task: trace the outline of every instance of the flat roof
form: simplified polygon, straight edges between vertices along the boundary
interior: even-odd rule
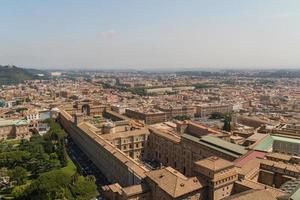
[[[293,196],[289,197],[293,200],[295,200],[300,199],[300,188],[298,188],[294,193],[294,194],[291,195]]]
[[[245,147],[235,144],[231,143],[219,138],[213,136],[207,135],[201,137],[201,140],[215,145],[220,147],[234,152],[238,154],[243,154],[247,153],[247,150],[245,150]]]
[[[264,158],[267,153],[259,151],[249,151],[249,152],[238,160],[236,160],[235,165],[235,166],[240,167],[244,167],[242,166],[247,165],[247,163],[253,161],[253,159],[260,158]]]
[[[270,150],[272,146],[274,141],[280,141],[292,143],[300,144],[300,140],[296,138],[287,137],[275,135],[266,135],[262,140],[258,142],[259,143],[252,148],[255,150],[262,151],[266,151]]]
[[[24,125],[28,124],[26,120],[21,119],[17,120],[9,120],[0,118],[0,126],[9,126],[16,125],[16,126],[20,125]]]
[[[228,145],[226,149],[226,145],[228,143],[230,142],[224,141],[225,145],[221,146],[217,146],[224,143],[220,143],[214,144],[212,140],[211,141],[210,143],[206,142],[207,141],[202,141],[201,138],[198,138],[188,134],[183,134],[182,137],[188,140],[190,140],[194,142],[198,143],[204,146],[208,146],[207,147],[223,153],[231,156],[237,158],[241,156],[243,154],[247,152],[248,151],[244,149],[240,152],[231,151],[228,147]],[[219,140],[221,140],[220,138]]]
[[[300,144],[300,139],[287,137],[280,136],[274,135],[270,136],[274,139],[272,140],[275,140],[287,142]]]
[[[271,149],[273,142],[273,138],[269,135],[267,135],[267,136],[263,138],[263,139],[258,142],[258,144],[253,147],[254,150],[263,151],[269,151],[267,150]]]

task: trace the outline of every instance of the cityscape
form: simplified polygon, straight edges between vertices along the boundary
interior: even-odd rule
[[[300,19],[299,2],[291,0],[283,1],[237,1],[230,0],[226,3],[218,1],[156,1],[152,3],[133,0],[127,2],[109,1],[36,1],[30,0],[26,3],[12,0],[3,2],[4,7],[0,9],[0,23],[4,30],[0,32],[0,96],[0,199],[7,200],[254,200],[300,200],[300,100],[299,25]]]
[[[82,182],[78,182],[70,192],[79,189],[77,198],[86,198],[97,194],[106,199],[247,199],[261,198],[266,199],[297,199],[300,169],[300,160],[299,119],[300,103],[299,78],[292,77],[300,71],[291,72],[287,71],[246,71],[200,72],[154,73],[134,71],[130,72],[69,72],[46,72],[40,75],[43,79],[26,80],[22,83],[1,86],[1,119],[0,123],[1,143],[1,189],[13,187],[11,195],[18,194],[17,198],[32,199],[41,195],[32,185],[27,187],[28,181],[40,182],[41,173],[49,173],[69,171],[82,178]],[[37,162],[24,152],[27,148],[30,153],[40,155],[31,146],[39,145],[46,160],[33,168],[22,162]],[[11,175],[10,168],[15,167],[25,170],[25,177]],[[80,188],[88,182],[92,185],[85,193]],[[23,70],[14,66],[5,66],[3,70]],[[58,146],[58,141],[62,142],[63,147]]]

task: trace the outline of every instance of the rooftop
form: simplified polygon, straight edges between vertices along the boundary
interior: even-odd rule
[[[248,200],[252,199],[259,200],[276,200],[276,197],[275,197],[269,192],[265,190],[257,190],[251,189],[253,190],[248,190],[244,192],[239,193],[226,198],[223,200]]]
[[[207,135],[200,138],[187,134],[183,134],[182,137],[188,140],[192,140],[190,141],[196,142],[203,145],[215,150],[231,156],[237,158],[246,153],[247,153],[247,149],[246,151],[245,148],[236,144],[233,144],[224,140],[211,136],[209,136]]]
[[[154,182],[163,190],[171,196],[175,198],[179,197],[188,193],[201,189],[203,186],[196,177],[188,178],[186,177],[182,174],[174,169],[170,167],[167,167],[162,169],[151,171],[146,173],[147,177],[151,179]]]
[[[18,120],[8,120],[0,118],[0,127],[3,126],[8,126],[17,125],[15,126],[22,125],[26,125],[27,123],[27,121],[25,120],[20,120],[22,119]]]
[[[251,147],[255,150],[262,151],[264,151],[269,152],[272,148],[273,142],[276,141],[281,141],[285,142],[294,143],[300,144],[300,142],[299,138],[286,137],[278,135],[267,135],[262,139],[260,140]]]
[[[266,154],[265,152],[255,151],[249,151],[248,153],[239,159],[235,161],[235,166],[240,167],[244,167],[242,166],[247,165],[255,159],[258,158],[264,158]]]
[[[263,139],[259,140],[258,142],[254,144],[252,148],[255,150],[261,151],[265,151],[267,152],[271,150],[272,146],[274,140],[273,139],[270,135],[266,135]]]
[[[222,159],[218,157],[213,156],[205,159],[200,160],[194,163],[202,167],[210,169],[214,171],[218,171],[224,169],[224,168],[233,167],[233,163],[229,161]]]
[[[245,147],[235,144],[231,143],[219,138],[208,135],[201,137],[201,140],[215,145],[229,150],[238,154],[243,154],[247,153],[247,150],[245,150]]]

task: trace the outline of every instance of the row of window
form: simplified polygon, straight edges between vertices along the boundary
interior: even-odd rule
[[[219,181],[217,181],[216,180],[215,185],[219,185],[220,184],[225,183],[232,180],[236,178],[237,175],[233,175],[235,176],[231,176],[226,178]]]
[[[134,146],[133,144],[125,145],[121,146],[121,150],[127,150],[128,146],[130,148],[128,149],[139,148],[144,147],[144,143],[143,142],[141,143],[136,143]]]

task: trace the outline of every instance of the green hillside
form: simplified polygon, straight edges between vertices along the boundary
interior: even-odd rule
[[[35,72],[38,71],[39,72],[43,72],[39,70],[35,70],[37,71],[31,69],[30,70],[13,66],[1,66],[0,64],[0,85],[11,84],[16,84],[24,82],[26,80],[38,79],[39,78]]]

